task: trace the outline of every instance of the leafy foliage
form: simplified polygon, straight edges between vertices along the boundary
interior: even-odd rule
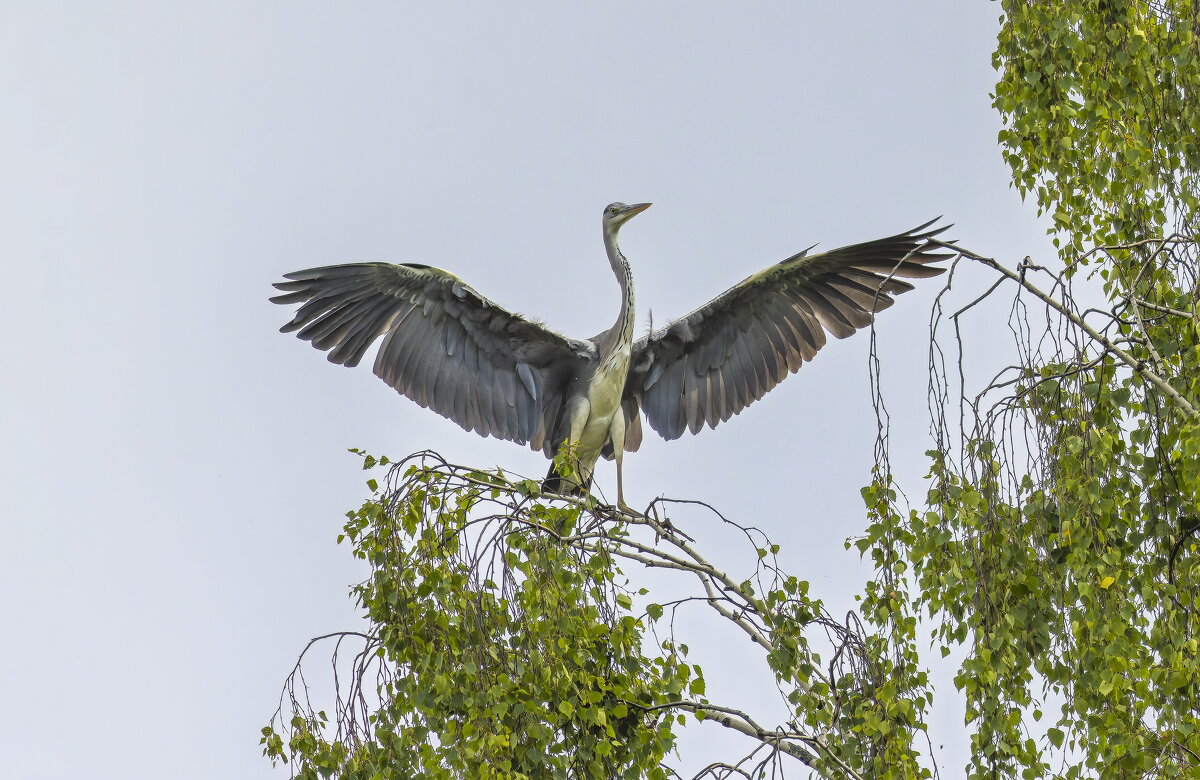
[[[913,607],[928,616],[943,653],[966,649],[955,683],[966,697],[972,749],[969,777],[1195,777],[1200,771],[1200,671],[1195,520],[1200,502],[1200,264],[1195,237],[1200,142],[1198,13],[1194,4],[1093,1],[1071,3],[1007,0],[995,64],[1003,70],[994,99],[1007,124],[999,137],[1017,186],[1051,216],[1064,265],[1058,272],[1028,260],[1015,269],[964,250],[963,255],[1000,274],[981,299],[935,317],[931,370],[935,434],[925,509],[906,511],[895,503],[885,450],[868,503],[887,495],[863,541],[882,573],[910,584]],[[965,324],[982,299],[1015,288],[1009,319],[1018,357],[981,390],[962,385]],[[912,653],[894,612],[906,602],[871,593],[866,616],[891,632],[907,661]],[[939,328],[948,321],[954,326],[949,343]],[[1155,237],[1174,223],[1175,235]],[[944,355],[958,355],[949,370]]]
[[[760,533],[713,514],[745,544],[749,576],[736,579],[707,559],[662,513],[667,506],[704,508],[659,500],[646,518],[620,514],[594,500],[542,499],[536,482],[451,465],[428,452],[395,464],[364,455],[365,466],[388,468],[383,486],[371,478],[372,498],[349,515],[341,538],[370,569],[370,577],[354,589],[371,629],[333,635],[336,687],[332,718],[310,702],[301,660],[287,684],[281,707],[262,734],[263,751],[274,760],[289,762],[296,777],[390,778],[503,777],[668,777],[677,730],[691,717],[703,727],[724,726],[748,737],[749,754],[704,768],[699,777],[767,777],[783,761],[797,760],[826,777],[925,777],[910,743],[923,728],[923,708],[886,654],[887,643],[865,636],[857,622],[838,624],[808,592],[809,584],[779,570],[778,549]],[[763,671],[788,702],[792,720],[766,728],[744,709],[708,701],[704,676],[675,630],[679,611],[705,607],[758,654]],[[647,589],[630,590],[622,568],[631,565],[683,574],[695,594],[652,603]],[[336,659],[347,641],[361,647],[347,667]],[[817,647],[824,647],[832,660],[823,663]]]
[[[995,92],[995,105],[1006,122],[999,139],[1021,194],[1033,194],[1040,209],[1051,215],[1064,249],[1075,255],[1092,245],[1114,245],[1153,235],[1173,217],[1185,232],[1195,232],[1200,154],[1200,12],[1190,0],[1166,0],[1150,3],[1127,0],[1004,0],[1001,32],[993,62],[1002,73]]]
[[[1017,297],[1012,325],[1025,352],[1023,361],[1005,370],[969,404],[968,427],[958,437],[944,416],[935,420],[940,446],[933,451],[926,510],[908,513],[906,553],[917,587],[916,601],[937,622],[934,634],[947,650],[965,642],[969,652],[955,682],[967,697],[967,718],[973,729],[973,777],[1049,775],[1056,755],[1066,777],[1190,777],[1200,768],[1198,616],[1196,540],[1190,528],[1200,497],[1200,426],[1190,410],[1200,391],[1200,334],[1195,327],[1197,298],[1187,303],[1189,312],[1124,318],[1114,309],[1099,340],[1081,332],[1082,312],[1068,306],[1054,327],[1031,335],[1024,301]],[[1176,241],[1158,263],[1185,272],[1194,291],[1198,249],[1192,241]],[[1168,340],[1192,342],[1162,362],[1150,363],[1152,349]],[[1038,726],[1048,702],[1059,702],[1059,715],[1049,727]],[[1148,266],[1146,274],[1165,283],[1166,271]],[[944,373],[936,372],[942,395],[948,395]],[[1060,274],[1055,283],[1065,291],[1070,285]],[[1162,383],[1179,402],[1158,389]]]
[[[367,645],[382,666],[377,689],[358,693],[378,697],[378,707],[344,709],[340,738],[324,739],[325,719],[296,713],[290,720],[292,732],[286,750],[273,730],[266,735],[271,756],[284,758],[289,752],[304,768],[299,777],[326,775],[370,778],[507,777],[663,777],[657,763],[674,743],[666,712],[654,707],[676,697],[699,680],[677,652],[649,658],[640,651],[642,629],[628,595],[614,582],[620,570],[603,550],[591,555],[551,541],[551,537],[574,534],[581,508],[552,509],[535,503],[497,540],[482,536],[471,511],[485,494],[498,498],[502,480],[479,472],[452,486],[450,473],[410,466],[406,469],[404,487],[368,502],[349,516],[343,537],[371,568],[371,577],[353,591],[376,630]],[[481,547],[496,555],[478,557]]]

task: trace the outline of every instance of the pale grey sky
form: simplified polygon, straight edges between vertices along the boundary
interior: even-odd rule
[[[600,244],[600,209],[611,200],[655,202],[621,233],[635,273],[641,322],[678,317],[747,275],[817,241],[824,249],[902,231],[943,213],[965,246],[1004,258],[1047,253],[1043,227],[1009,187],[989,100],[998,5],[963,1],[739,4],[708,2],[499,3],[125,2],[57,4],[2,1],[0,8],[0,244],[7,295],[0,312],[7,377],[0,396],[0,614],[7,629],[0,647],[0,773],[13,778],[275,777],[256,742],[294,658],[309,637],[357,624],[346,588],[363,575],[333,539],[366,490],[349,446],[397,456],[432,447],[453,460],[541,475],[542,456],[506,442],[480,439],[399,396],[364,369],[337,369],[306,344],[276,331],[290,313],[265,301],[282,272],[361,259],[422,262],[453,270],[493,300],[573,336],[589,336],[611,324],[619,298]],[[626,461],[627,495],[636,506],[659,494],[702,499],[771,533],[789,570],[810,581],[835,614],[850,608],[867,570],[841,543],[864,526],[859,487],[867,480],[873,437],[864,335],[836,344],[734,421],[669,444],[652,437]],[[935,281],[904,297],[879,320],[883,370],[902,468],[918,476],[924,467],[926,329]],[[735,670],[759,655],[738,637],[708,636],[689,643],[708,673],[711,698],[736,704],[745,695]],[[933,739],[946,778],[961,773],[961,706],[944,673]],[[732,748],[711,724],[684,738],[682,767],[697,768]],[[614,472],[602,463],[597,484],[611,493]]]

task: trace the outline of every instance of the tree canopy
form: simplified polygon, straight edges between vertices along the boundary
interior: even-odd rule
[[[1193,777],[1200,765],[1200,661],[1197,654],[1196,530],[1200,495],[1200,319],[1196,237],[1200,151],[1200,10],[1193,3],[1091,2],[1006,2],[995,62],[1001,73],[994,100],[1005,122],[999,140],[1017,188],[1051,218],[1060,258],[1028,259],[1005,268],[990,261],[1017,290],[1008,317],[1019,359],[983,388],[954,387],[945,366],[934,361],[935,395],[961,398],[959,421],[949,420],[950,404],[939,407],[926,508],[906,516],[903,560],[913,567],[913,604],[934,619],[938,641],[969,648],[955,683],[966,693],[973,748],[972,776]],[[969,316],[963,308],[951,317],[959,326]]]

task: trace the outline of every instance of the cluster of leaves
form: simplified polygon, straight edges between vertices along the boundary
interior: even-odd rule
[[[993,99],[1006,124],[998,137],[1020,193],[1034,196],[1041,211],[1052,215],[1063,249],[1079,255],[1086,246],[1119,244],[1156,233],[1172,217],[1188,232],[1195,232],[1200,152],[1200,12],[1191,0],[1164,0],[1152,4],[1138,0],[1003,0],[1002,27],[993,63],[1001,73]]]
[[[274,759],[292,761],[299,777],[388,778],[434,778],[663,777],[660,761],[675,741],[666,711],[655,708],[698,686],[694,670],[673,650],[651,658],[641,652],[642,628],[629,596],[615,583],[620,571],[603,551],[591,555],[553,540],[576,533],[581,509],[532,503],[516,522],[499,524],[474,512],[482,500],[500,498],[496,475],[472,473],[473,485],[450,484],[450,473],[413,464],[392,475],[403,484],[377,496],[349,515],[343,537],[370,567],[372,576],[354,590],[374,630],[369,649],[382,661],[376,690],[360,693],[377,699],[373,706],[356,708],[356,696],[339,706],[338,732],[330,737],[325,714],[293,708],[286,741],[273,724],[263,731],[266,753]]]
[[[903,512],[885,476],[864,491],[873,521],[858,546],[875,562],[878,575],[863,597],[863,615],[890,640],[896,663],[893,674],[919,709],[930,702],[914,644],[916,609],[931,617],[944,656],[959,646],[967,653],[955,681],[966,698],[972,750],[971,777],[1194,777],[1200,769],[1200,613],[1198,521],[1200,502],[1200,423],[1191,411],[1200,395],[1200,268],[1195,242],[1175,240],[1169,257],[1140,276],[1158,280],[1115,306],[1098,342],[1087,335],[1063,345],[1048,330],[1031,337],[1027,318],[1014,328],[1026,350],[1024,362],[1004,373],[968,406],[974,413],[973,426],[955,439],[944,417],[935,421],[940,447],[932,452],[925,510]],[[1063,328],[1077,337],[1082,313],[1069,310]],[[1051,705],[1058,705],[1058,716],[1042,722]]]
[[[916,542],[903,517],[895,508],[897,494],[881,468],[876,470],[876,478],[862,492],[869,520],[865,534],[853,542],[860,554],[869,555],[876,570],[876,578],[868,583],[860,599],[860,609],[864,619],[878,630],[864,640],[870,645],[866,656],[874,660],[870,671],[872,696],[862,703],[864,720],[858,731],[873,744],[870,769],[872,777],[917,778],[930,777],[929,763],[923,760],[917,737],[928,732],[926,720],[933,696],[917,642],[917,622],[909,591],[908,564],[902,552]]]
[[[947,646],[967,642],[971,648],[955,682],[966,694],[972,733],[975,776],[988,778],[998,771],[1037,778],[1052,770],[1049,755],[1075,759],[1062,777],[1191,777],[1200,767],[1200,656],[1197,633],[1200,601],[1192,509],[1200,492],[1200,428],[1185,423],[1168,432],[1155,430],[1154,416],[1129,417],[1143,402],[1129,401],[1131,387],[1122,392],[1059,375],[1034,387],[1025,397],[1039,435],[1038,468],[1017,477],[991,441],[974,439],[964,464],[934,451],[927,512],[910,515],[914,543],[909,548],[923,605],[941,620],[934,634]],[[1030,734],[1048,694],[1061,703],[1059,716],[1038,741]],[[1135,377],[1127,373],[1121,385],[1137,385]]]

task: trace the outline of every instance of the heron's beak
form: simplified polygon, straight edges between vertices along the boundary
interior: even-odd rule
[[[624,213],[627,218],[635,215],[643,211],[651,206],[651,203],[640,203],[627,206]]]

